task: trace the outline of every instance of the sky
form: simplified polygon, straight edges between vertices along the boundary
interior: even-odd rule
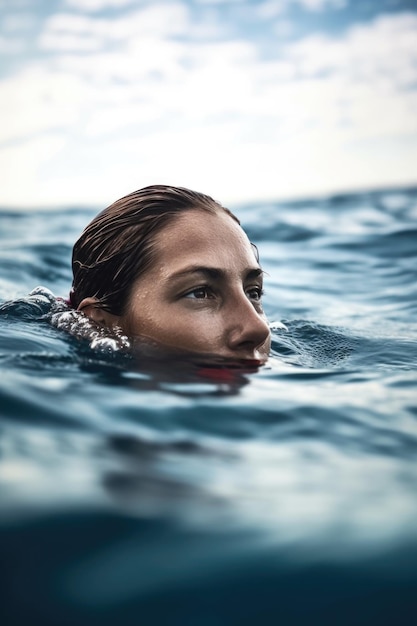
[[[316,196],[417,183],[417,0],[0,0],[0,205],[10,207],[105,206],[117,198],[151,183],[186,186],[211,195],[224,204]]]

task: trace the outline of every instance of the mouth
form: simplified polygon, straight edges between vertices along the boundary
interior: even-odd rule
[[[223,363],[227,366],[239,368],[244,367],[260,367],[266,364],[268,360],[268,354],[263,354],[259,352],[255,352],[254,354],[244,355],[235,354],[233,355],[219,355],[219,360],[225,362]]]
[[[256,371],[265,364],[267,359],[226,357],[211,357],[208,359],[204,358],[199,360],[198,365],[200,366],[199,373],[204,372],[210,374],[212,378],[213,372],[226,371],[237,371],[243,373],[248,373]]]

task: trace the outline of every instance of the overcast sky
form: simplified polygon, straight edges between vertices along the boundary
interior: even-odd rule
[[[0,204],[10,206],[106,205],[118,197],[148,184],[159,183],[187,186],[209,194],[225,203],[315,195],[358,189],[417,183],[417,0],[0,0],[1,19],[0,48]]]

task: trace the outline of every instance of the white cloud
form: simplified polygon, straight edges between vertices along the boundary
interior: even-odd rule
[[[43,49],[59,51],[68,49],[83,52],[117,45],[120,53],[125,53],[127,41],[139,41],[143,38],[163,40],[170,37],[192,32],[192,25],[189,19],[187,8],[181,2],[174,2],[170,4],[154,4],[118,17],[102,18],[69,13],[59,13],[54,15],[47,20],[44,30],[39,38],[39,46]]]
[[[86,36],[52,33],[44,33],[40,41],[40,45],[44,50],[63,51],[63,52],[68,51],[85,52],[99,50],[103,47],[103,42],[96,38]]]
[[[48,168],[50,163],[58,156],[65,143],[65,137],[52,134],[47,134],[26,140],[23,147],[18,143],[0,151],[0,169],[2,173],[2,180],[0,201],[2,205],[11,206],[39,206],[56,202],[56,196],[51,196],[50,189],[42,184],[41,173],[43,167]],[[62,197],[62,190],[60,196]]]
[[[11,37],[4,37],[0,35],[0,52],[5,55],[14,55],[19,53],[23,51],[25,46],[25,42],[23,38]]]
[[[2,31],[15,34],[17,30],[18,31],[27,31],[35,26],[35,20],[34,16],[29,13],[11,13],[3,15],[2,24]]]
[[[313,36],[281,47],[275,58],[263,59],[254,41],[233,39],[208,42],[192,37],[199,25],[193,23],[187,8],[176,1],[168,5],[156,4],[111,20],[59,13],[48,21],[40,42],[55,53],[42,63],[33,61],[25,70],[0,82],[0,140],[4,142],[0,155],[1,162],[8,163],[9,187],[0,190],[0,202],[9,201],[15,188],[14,203],[103,202],[149,182],[167,182],[187,185],[210,193],[225,201],[285,195],[302,195],[357,186],[406,182],[414,179],[417,150],[417,42],[417,16],[411,13],[385,16],[347,31],[338,37]],[[34,146],[42,153],[41,173]],[[22,176],[29,182],[24,187],[18,183]],[[90,40],[91,50],[82,45]],[[40,149],[45,135],[46,149]],[[64,184],[68,191],[61,197]]]
[[[357,141],[366,137],[417,133],[416,105],[417,91],[414,87],[417,83],[417,16],[413,14],[377,18],[371,25],[352,28],[344,38],[335,39],[321,36],[309,37],[299,43],[287,46],[286,59],[296,67],[299,79],[295,84],[308,86],[304,98],[305,110],[309,109],[325,133],[326,127],[331,128],[334,122],[345,134],[346,140]]]
[[[0,142],[8,142],[28,137],[60,127],[66,128],[68,132],[77,121],[84,100],[89,91],[88,84],[80,80],[77,76],[49,72],[41,67],[33,66],[23,72],[0,82],[0,118],[2,122],[0,126]]]
[[[396,83],[407,72],[412,71],[411,79],[413,83],[417,75],[417,14],[401,14],[397,16],[386,16],[378,18],[370,25],[363,25],[352,28],[345,37],[333,38],[320,35],[311,36],[287,48],[287,58],[292,60],[301,74],[307,76],[317,75],[326,72],[342,74],[352,79],[368,80],[380,76],[385,76]]]
[[[84,12],[96,12],[107,9],[120,9],[127,6],[134,4],[136,0],[65,0],[65,4],[68,8],[78,10]]]
[[[195,0],[195,3],[201,5],[220,5],[241,4],[246,2],[248,0]]]
[[[322,11],[330,7],[337,8],[343,8],[348,4],[348,0],[267,0],[259,5],[260,12],[266,15],[273,16],[287,11],[291,5],[298,5],[309,11]],[[196,4],[205,5],[218,5],[239,4],[243,4],[247,3],[247,0],[195,0]],[[93,2],[95,1],[100,2],[100,0],[89,0]]]
[[[285,13],[293,6],[298,6],[310,12],[322,12],[329,8],[341,9],[347,6],[348,2],[347,0],[266,0],[260,3],[256,8],[258,16],[265,19],[272,18]]]
[[[314,11],[322,11],[328,8],[344,8],[348,4],[347,0],[292,0],[307,10]]]

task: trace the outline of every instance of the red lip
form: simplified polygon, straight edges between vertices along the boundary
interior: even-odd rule
[[[203,378],[211,380],[215,382],[224,383],[230,383],[234,381],[236,377],[235,371],[225,368],[200,368],[197,373],[197,374]]]

